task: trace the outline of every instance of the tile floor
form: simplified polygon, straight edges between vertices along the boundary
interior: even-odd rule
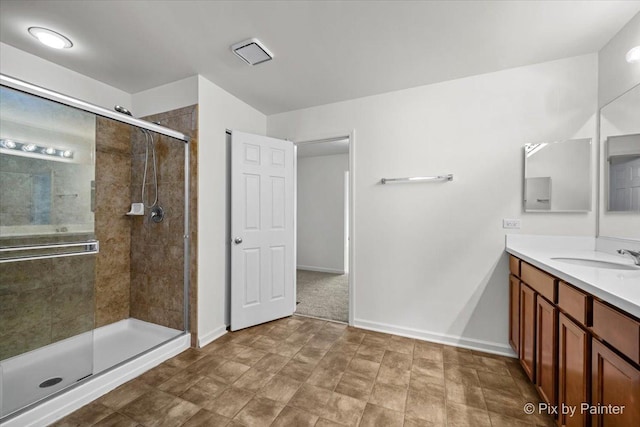
[[[190,349],[62,419],[54,426],[248,426],[358,426],[508,426],[553,425],[553,419],[540,415],[526,415],[522,408],[527,401],[538,402],[538,397],[516,360],[473,351],[353,328],[341,324],[294,316],[226,335],[202,349]]]

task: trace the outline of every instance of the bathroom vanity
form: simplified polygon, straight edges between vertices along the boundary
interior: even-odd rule
[[[507,236],[507,249],[509,253],[509,341],[529,379],[534,383],[542,400],[559,409],[556,417],[558,425],[575,426],[636,426],[640,425],[640,267],[636,267],[631,259],[615,255],[612,249],[617,243],[579,237],[571,238],[536,236]],[[569,416],[570,408],[577,408],[573,416]]]

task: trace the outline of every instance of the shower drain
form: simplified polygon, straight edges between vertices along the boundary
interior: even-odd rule
[[[59,377],[54,377],[56,378],[51,378],[44,381],[38,386],[41,388],[45,388],[53,386],[61,382],[63,378]]]

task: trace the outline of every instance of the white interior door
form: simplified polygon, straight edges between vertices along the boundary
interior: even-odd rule
[[[610,204],[609,209],[613,211],[636,211],[640,210],[640,158],[622,158],[622,160],[617,160],[610,165],[611,174],[610,172]]]
[[[231,329],[233,331],[291,315],[295,306],[294,296],[295,274],[294,253],[295,249],[294,232],[294,146],[292,142],[232,130],[231,155]]]

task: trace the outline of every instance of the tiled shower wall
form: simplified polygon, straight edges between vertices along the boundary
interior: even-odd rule
[[[148,215],[131,218],[131,296],[130,313],[132,317],[177,329],[183,329],[183,279],[184,189],[185,183],[184,168],[185,144],[169,137],[154,134],[157,160],[158,184],[158,204],[164,209],[165,219],[158,224],[150,220]],[[190,215],[190,278],[191,282],[190,293],[190,330],[195,337],[196,321],[197,278],[196,274],[197,178],[197,107],[195,105],[147,117],[145,119],[182,132],[191,137],[190,150],[190,176],[191,182]],[[131,201],[141,202],[141,190],[145,159],[144,135],[139,131],[132,134]],[[152,177],[152,158],[149,152],[146,192],[147,202],[152,202],[155,195]]]
[[[94,323],[94,278],[95,256],[81,256],[24,261],[0,264],[0,361],[93,329]]]
[[[130,264],[131,242],[131,219],[124,215],[130,208],[131,168],[131,135],[133,130],[131,126],[109,119],[97,117],[96,128],[96,159],[95,234],[100,243],[100,251],[96,258],[96,275],[95,286],[96,308],[95,319],[96,327],[104,326],[129,317],[130,309]]]
[[[89,330],[131,317],[182,330],[184,183],[184,144],[164,137],[155,143],[158,157],[159,199],[166,213],[166,219],[160,224],[150,223],[147,217],[129,217],[125,215],[132,201],[139,201],[144,158],[144,146],[141,132],[125,124],[99,117],[96,122],[96,153],[95,234],[100,243],[100,252],[96,255],[7,263],[0,266],[0,360],[20,354]],[[190,248],[191,252],[190,327],[193,338],[196,334],[197,280],[196,270],[197,222],[197,106],[192,106],[147,118],[193,137],[190,146],[191,190],[190,209]],[[25,242],[7,242],[5,244],[21,244]]]

